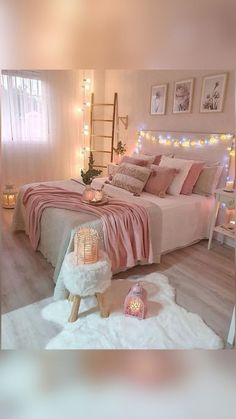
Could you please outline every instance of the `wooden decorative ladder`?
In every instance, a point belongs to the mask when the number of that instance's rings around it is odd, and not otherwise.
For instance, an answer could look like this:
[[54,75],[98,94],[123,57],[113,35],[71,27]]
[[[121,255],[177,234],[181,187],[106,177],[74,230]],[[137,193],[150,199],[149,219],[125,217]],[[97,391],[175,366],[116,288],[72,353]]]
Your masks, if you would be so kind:
[[[118,129],[118,124],[119,120],[118,115],[118,94],[114,92],[114,98],[113,103],[94,103],[94,93],[92,93],[91,98],[90,124],[90,151],[93,152],[94,161],[95,161],[94,168],[107,168],[107,165],[96,164],[96,153],[102,153],[110,155],[110,159],[109,162],[112,162],[113,158],[113,148],[117,141]],[[95,117],[94,112],[97,107],[103,107],[105,108],[110,107],[112,110],[112,118],[106,120],[105,116],[98,118]],[[111,124],[111,131],[110,135],[106,135],[99,133],[95,133],[95,127],[97,122],[107,123]],[[96,148],[96,143],[99,138],[105,140],[102,145],[100,141],[100,147]],[[110,146],[104,147],[107,143],[107,141]],[[105,127],[103,124],[103,131]]]

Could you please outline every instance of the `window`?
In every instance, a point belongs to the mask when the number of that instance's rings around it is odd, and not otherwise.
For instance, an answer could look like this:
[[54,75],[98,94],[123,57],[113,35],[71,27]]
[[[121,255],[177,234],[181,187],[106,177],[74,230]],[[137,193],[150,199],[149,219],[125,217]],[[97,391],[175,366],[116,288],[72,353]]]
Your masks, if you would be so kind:
[[3,142],[13,141],[18,142],[43,142],[47,140],[48,125],[47,118],[47,110],[46,101],[43,92],[43,81],[39,74],[35,72],[6,72],[4,71],[1,77],[2,120],[2,134]]

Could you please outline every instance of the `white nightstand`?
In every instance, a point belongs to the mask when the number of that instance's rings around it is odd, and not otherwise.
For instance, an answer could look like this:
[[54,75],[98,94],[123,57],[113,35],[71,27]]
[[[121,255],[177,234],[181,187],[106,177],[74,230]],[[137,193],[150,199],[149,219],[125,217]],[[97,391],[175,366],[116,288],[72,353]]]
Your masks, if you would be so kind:
[[107,168],[108,172],[108,176],[114,176],[118,169],[119,165],[118,165],[114,163],[109,163]]
[[230,237],[230,238],[235,240],[235,233],[232,231],[228,230],[220,225],[216,225],[216,222],[220,206],[224,202],[228,208],[235,208],[236,194],[236,192],[227,192],[222,189],[217,189],[215,193],[215,197],[216,199],[211,221],[209,237],[208,246],[208,250],[211,250],[210,249],[214,231],[215,232],[222,234],[224,238],[224,236]]

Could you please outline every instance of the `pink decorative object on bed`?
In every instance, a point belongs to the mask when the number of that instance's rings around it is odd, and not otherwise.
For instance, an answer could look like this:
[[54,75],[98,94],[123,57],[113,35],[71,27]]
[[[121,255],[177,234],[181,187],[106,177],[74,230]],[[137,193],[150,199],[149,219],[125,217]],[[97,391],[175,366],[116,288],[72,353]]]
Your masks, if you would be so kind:
[[173,168],[160,167],[155,165],[151,165],[152,171],[149,177],[145,186],[144,191],[160,197],[160,198],[164,198],[166,194],[167,190],[171,184],[174,178],[178,172],[179,171]]
[[202,171],[205,164],[204,162],[196,162],[194,163],[193,163],[185,180],[181,190],[181,194],[183,194],[187,195],[192,194],[194,186],[196,183]]

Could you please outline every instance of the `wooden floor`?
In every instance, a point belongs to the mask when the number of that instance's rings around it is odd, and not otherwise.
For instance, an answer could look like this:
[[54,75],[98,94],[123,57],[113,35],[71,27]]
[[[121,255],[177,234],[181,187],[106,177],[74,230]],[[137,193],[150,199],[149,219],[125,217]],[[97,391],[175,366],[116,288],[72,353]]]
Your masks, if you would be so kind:
[[[161,264],[134,268],[116,276],[124,278],[135,275],[144,275],[155,271],[163,273],[167,276],[176,290],[176,302],[188,310],[199,314],[212,329],[225,340],[227,335],[233,308],[235,295],[234,250],[214,240],[211,251],[207,251],[207,241],[202,241],[184,249],[177,250],[169,254],[162,256]],[[17,322],[18,314],[23,312],[19,308],[41,301],[36,307],[46,304],[42,300],[47,299],[53,295],[54,284],[52,279],[53,275],[53,268],[39,252],[33,252],[28,239],[23,232],[11,234],[10,229],[12,210],[3,210],[2,217],[2,258],[1,262],[2,278],[2,313],[9,313],[3,317],[9,320],[5,324],[11,325],[15,334],[20,332]],[[38,341],[33,346],[39,348],[43,348],[47,342],[46,329],[43,334],[38,333]],[[48,340],[56,333],[48,329]]]

